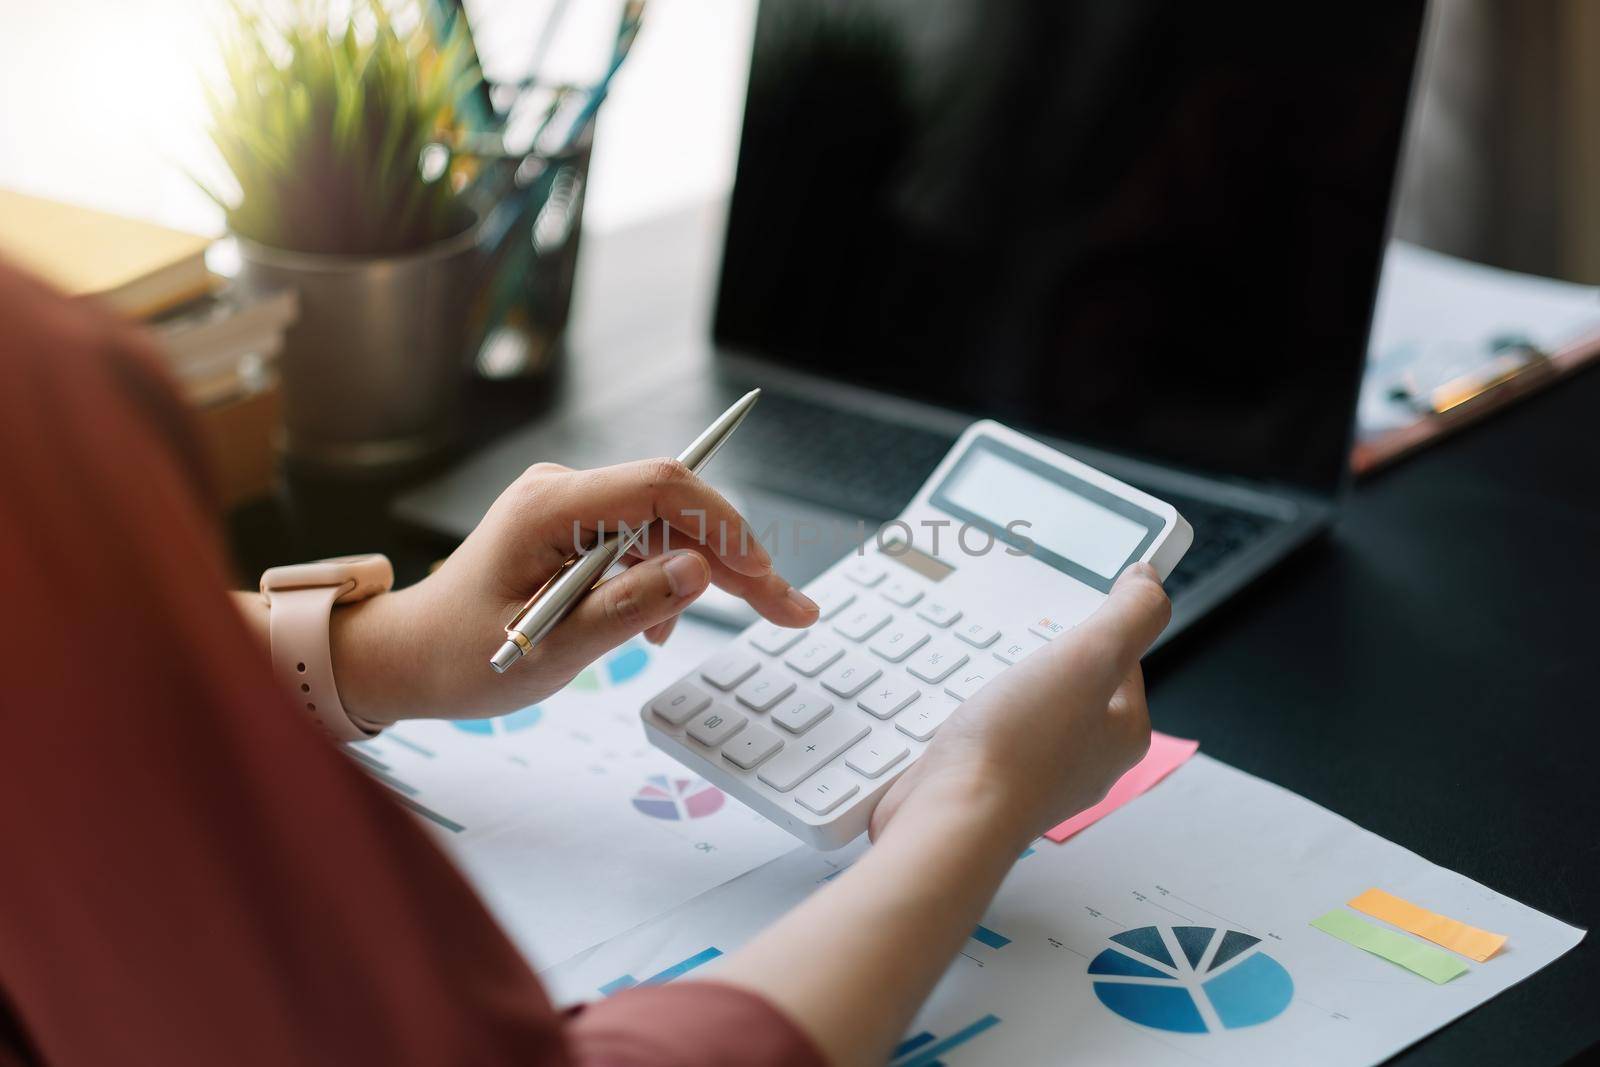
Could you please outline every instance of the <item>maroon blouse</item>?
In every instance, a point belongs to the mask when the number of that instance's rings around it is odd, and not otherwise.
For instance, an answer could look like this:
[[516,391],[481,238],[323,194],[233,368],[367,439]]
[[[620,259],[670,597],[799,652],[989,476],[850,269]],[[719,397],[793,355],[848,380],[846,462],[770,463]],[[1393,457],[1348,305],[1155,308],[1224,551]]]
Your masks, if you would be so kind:
[[531,972],[463,879],[406,812],[327,744],[278,691],[265,655],[224,594],[229,581],[187,417],[138,334],[79,302],[69,302],[0,264],[0,802],[0,1065],[217,1064],[818,1064],[820,1054],[802,1032],[759,997],[727,985],[689,981],[630,992],[562,1016],[554,1010]]

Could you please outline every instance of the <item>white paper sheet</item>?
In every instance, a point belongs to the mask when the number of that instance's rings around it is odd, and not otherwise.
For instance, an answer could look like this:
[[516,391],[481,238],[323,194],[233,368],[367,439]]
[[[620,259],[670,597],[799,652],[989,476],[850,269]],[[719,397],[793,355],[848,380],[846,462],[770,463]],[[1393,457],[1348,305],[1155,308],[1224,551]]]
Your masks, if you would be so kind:
[[648,745],[637,717],[641,704],[728,640],[726,632],[685,618],[663,650],[632,641],[584,672],[571,687],[537,707],[493,720],[463,723],[428,721],[401,724],[374,741],[353,746],[363,761],[413,806],[424,808],[431,827],[534,966],[550,966],[793,849],[793,838],[701,781],[675,761]]
[[[1066,1063],[1359,1065],[1377,1063],[1548,964],[1580,941],[1583,933],[1428,861],[1286,791],[1201,755],[1143,796],[1060,846],[1042,842],[1017,862],[975,937],[945,975],[907,1037],[924,1041],[894,1063]],[[835,854],[798,850],[543,975],[560,1002],[576,1001],[665,972],[715,973],[711,950],[728,953],[826,881],[862,851],[861,843]],[[1307,923],[1375,885],[1442,913],[1511,937],[1502,953],[1442,987],[1312,928]],[[1110,937],[1154,925],[1179,977],[1090,976],[1091,961],[1107,950],[1140,959]],[[1173,926],[1235,931],[1258,940],[1226,965],[1210,969],[1225,936],[1219,931],[1192,978]],[[1109,985],[1131,1015],[1170,1026],[1197,1012],[1206,1032],[1180,1032],[1130,1020],[1100,1001],[1096,981]]]

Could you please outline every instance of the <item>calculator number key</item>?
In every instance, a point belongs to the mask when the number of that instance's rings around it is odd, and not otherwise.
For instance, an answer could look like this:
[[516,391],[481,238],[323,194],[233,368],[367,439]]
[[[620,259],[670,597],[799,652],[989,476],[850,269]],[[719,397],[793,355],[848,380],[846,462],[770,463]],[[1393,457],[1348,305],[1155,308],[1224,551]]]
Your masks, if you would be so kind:
[[791,651],[785,659],[786,664],[806,677],[814,677],[843,655],[843,647],[830,640],[817,638],[808,641]]
[[893,603],[903,607],[910,607],[918,602],[923,596],[923,592],[915,583],[908,579],[899,577],[895,577],[888,580],[880,590],[881,595]]
[[782,702],[772,713],[773,721],[792,733],[802,733],[829,714],[833,706],[831,702],[817,695],[801,690]]
[[884,611],[870,604],[856,606],[842,615],[833,627],[841,634],[854,641],[863,641],[890,623],[892,616],[888,611]]
[[652,702],[651,709],[654,714],[674,726],[680,726],[692,716],[706,708],[711,703],[711,697],[697,687],[687,682],[680,682],[662,693]]
[[886,572],[881,565],[869,559],[862,558],[844,567],[844,574],[853,581],[860,585],[867,587],[874,586],[884,579]]
[[928,645],[911,658],[906,669],[916,678],[931,683],[940,683],[953,672],[967,663],[970,657],[958,646],[946,639]]
[[795,684],[787,674],[776,668],[764,667],[742,684],[736,692],[738,702],[756,711],[766,711],[795,690]]
[[844,658],[834,666],[822,677],[821,682],[824,688],[842,697],[853,697],[866,686],[880,676],[881,670],[871,662],[863,657],[852,655]]
[[744,727],[748,721],[745,715],[720,705],[713,705],[710,709],[691,721],[687,731],[689,736],[703,744],[712,747],[719,746]]
[[735,688],[757,670],[760,665],[756,658],[741,651],[734,651],[723,654],[703,665],[701,669],[701,677],[716,688],[726,691]]
[[929,634],[925,631],[913,627],[897,624],[883,629],[869,644],[870,651],[892,662],[900,663],[929,640]]
[[771,655],[779,655],[800,641],[807,634],[806,630],[778,626],[771,623],[754,628],[750,634],[750,642],[756,649]]
[[856,600],[855,592],[843,586],[827,586],[806,592],[819,607],[819,621],[827,621]]

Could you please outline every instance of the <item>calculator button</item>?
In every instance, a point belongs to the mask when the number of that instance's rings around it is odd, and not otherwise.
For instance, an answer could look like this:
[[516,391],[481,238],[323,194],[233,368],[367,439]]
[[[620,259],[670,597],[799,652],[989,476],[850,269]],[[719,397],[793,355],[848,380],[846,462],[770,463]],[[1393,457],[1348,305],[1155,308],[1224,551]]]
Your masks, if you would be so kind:
[[923,602],[916,612],[920,617],[940,627],[948,627],[957,621],[962,615],[960,610],[943,602],[929,600]]
[[894,603],[903,607],[910,607],[919,601],[923,595],[923,591],[914,584],[911,580],[895,577],[886,582],[880,590],[881,595]]
[[864,710],[881,719],[887,719],[892,717],[920,696],[920,690],[911,683],[890,678],[874,682],[862,693],[858,704]]
[[859,786],[840,769],[834,769],[824,774],[818,775],[796,794],[795,799],[802,806],[818,815],[826,815],[859,791]]
[[742,684],[736,692],[737,702],[757,711],[766,711],[795,690],[795,684],[787,674],[776,668],[764,667]]
[[968,666],[957,672],[949,679],[945,691],[959,700],[965,701],[974,695],[1004,667],[995,663],[993,670],[986,666]]
[[721,705],[714,705],[691,721],[687,731],[689,736],[705,745],[713,747],[720,745],[744,727],[747,721],[746,716]]
[[1030,632],[1045,640],[1051,640],[1071,627],[1055,617],[1043,616],[1034,620],[1028,627]]
[[784,739],[775,732],[759,723],[752,723],[723,747],[723,755],[736,766],[746,770],[754,768],[783,747]]
[[872,736],[854,746],[846,755],[846,765],[866,777],[877,778],[908,755],[910,750],[892,734]]
[[863,722],[849,717],[834,717],[823,722],[805,736],[785,745],[784,749],[764,764],[758,775],[759,779],[780,792],[788,792],[841,753],[869,734],[871,729]]
[[855,582],[863,586],[871,587],[882,581],[885,576],[885,571],[882,566],[870,560],[862,558],[852,563],[844,568],[845,575]]
[[907,665],[907,670],[920,680],[931,683],[940,683],[951,673],[968,662],[969,657],[960,647],[945,639],[930,644],[913,656]]
[[819,621],[826,621],[856,600],[856,593],[842,586],[831,586],[815,590],[811,590],[807,593],[819,607]]
[[1025,635],[1019,638],[1001,643],[994,651],[995,657],[1007,665],[1017,663],[1038,649],[1044,647],[1044,642],[1031,636]]
[[845,697],[853,697],[867,685],[880,676],[881,672],[872,662],[862,657],[852,655],[846,657],[832,667],[821,679],[823,687],[836,694]]
[[706,708],[711,700],[710,696],[695,686],[687,682],[680,682],[662,693],[652,702],[651,709],[654,714],[675,726],[680,726],[692,716]]
[[919,741],[929,741],[938,729],[961,704],[944,692],[929,695],[896,719],[895,725],[897,730]]
[[870,650],[891,662],[899,662],[905,659],[929,640],[929,634],[925,631],[899,624],[895,624],[885,629],[874,638],[869,646]]
[[871,604],[864,604],[855,607],[844,613],[834,625],[834,629],[851,640],[860,641],[866,639],[890,622],[893,615]]
[[981,622],[969,619],[956,628],[955,632],[958,637],[969,644],[982,649],[993,643],[999,636],[998,630]]
[[790,667],[807,677],[814,677],[829,666],[843,654],[843,648],[833,641],[821,638],[817,638],[806,642],[790,652],[785,661]]
[[731,690],[742,682],[757,670],[760,664],[756,658],[740,651],[734,651],[723,654],[703,665],[701,669],[701,677],[712,685],[723,690]]
[[779,655],[797,643],[808,634],[806,630],[768,624],[755,628],[749,635],[750,643],[760,651],[773,655]]
[[802,733],[831,712],[832,706],[831,702],[815,694],[801,690],[779,704],[772,714],[773,721],[793,733]]

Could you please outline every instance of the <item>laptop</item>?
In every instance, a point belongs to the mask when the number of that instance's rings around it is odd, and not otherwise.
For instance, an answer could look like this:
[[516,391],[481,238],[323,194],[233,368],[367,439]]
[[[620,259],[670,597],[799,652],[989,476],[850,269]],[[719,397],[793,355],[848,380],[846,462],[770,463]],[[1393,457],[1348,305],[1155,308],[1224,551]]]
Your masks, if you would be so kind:
[[[897,513],[972,419],[998,419],[1175,505],[1195,528],[1195,543],[1167,584],[1175,602],[1170,638],[1330,525],[1346,485],[1354,414],[1425,13],[1425,0],[1299,10],[1135,0],[761,0],[757,18],[739,155],[716,288],[710,358],[651,386],[647,404],[635,397],[527,428],[396,503],[402,519],[459,537],[468,532],[502,488],[537,458],[587,467],[675,451],[748,387],[763,387],[763,401],[710,471],[758,530],[780,530],[774,554],[783,573],[799,585],[843,553],[829,538],[781,537],[781,531],[882,521]],[[734,624],[750,617],[733,598],[706,597],[699,610]]]

